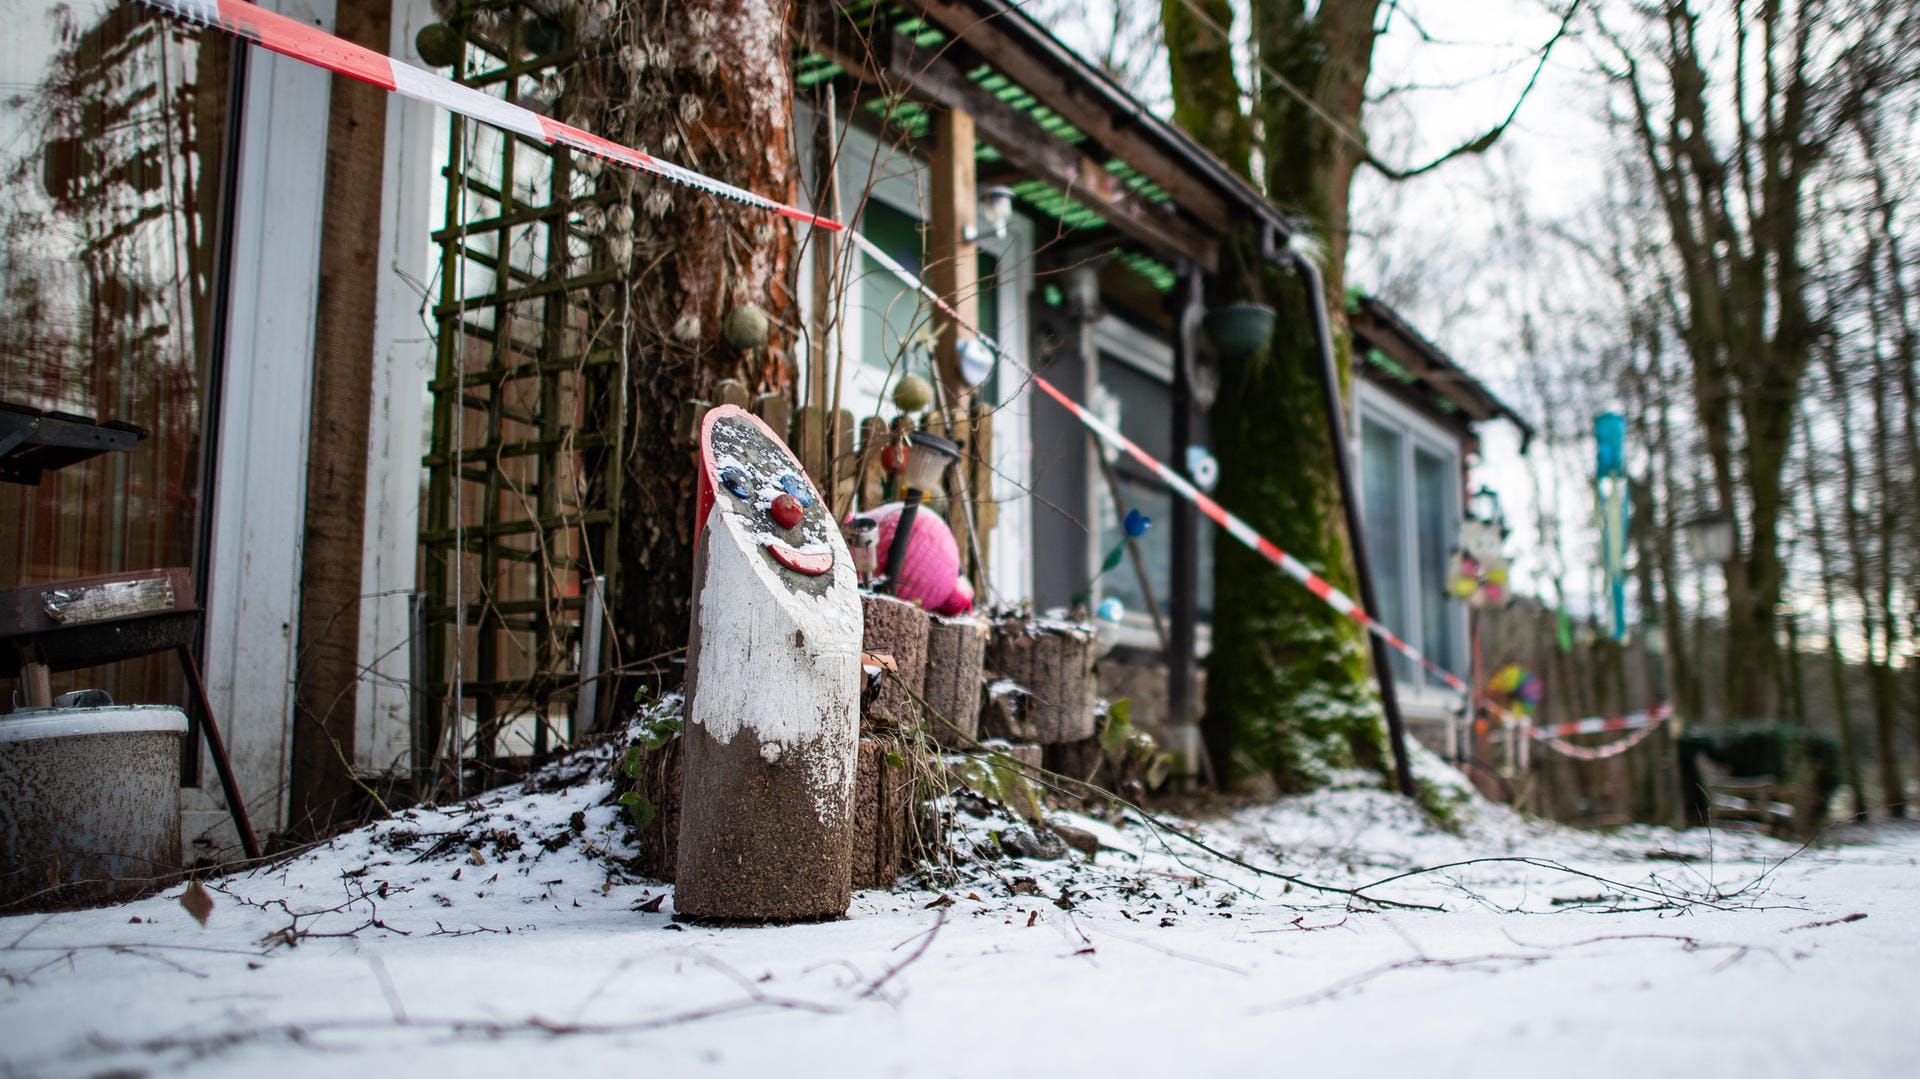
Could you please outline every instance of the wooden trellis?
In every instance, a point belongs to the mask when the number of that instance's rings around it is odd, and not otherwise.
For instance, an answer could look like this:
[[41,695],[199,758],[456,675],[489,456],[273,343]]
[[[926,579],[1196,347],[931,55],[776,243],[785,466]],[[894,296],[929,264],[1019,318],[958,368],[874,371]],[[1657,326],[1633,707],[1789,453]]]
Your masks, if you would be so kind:
[[[582,654],[603,636],[586,623],[614,583],[623,409],[624,258],[611,257],[597,236],[602,182],[576,168],[567,151],[453,116],[443,177],[446,217],[434,237],[441,254],[435,316],[438,328],[422,537],[429,699],[416,740],[417,764],[430,771],[449,754],[488,760],[543,752],[593,726],[580,670],[599,671],[598,657]],[[572,16],[518,1],[464,6],[450,27],[460,40],[452,77],[509,101],[558,107],[572,51]]]

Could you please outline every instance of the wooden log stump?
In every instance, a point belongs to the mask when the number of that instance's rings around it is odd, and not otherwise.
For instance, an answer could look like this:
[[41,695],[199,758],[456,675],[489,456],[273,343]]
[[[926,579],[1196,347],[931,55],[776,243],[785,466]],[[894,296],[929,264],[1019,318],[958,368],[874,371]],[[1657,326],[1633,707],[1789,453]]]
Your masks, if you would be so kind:
[[984,743],[986,749],[994,753],[1011,758],[1022,766],[1021,775],[1028,776],[1030,770],[1044,767],[1046,747],[1035,743],[1011,743],[1003,739],[994,739]]
[[[1045,746],[1045,766],[1047,770],[1088,783],[1104,784],[1103,767],[1105,763],[1104,752],[1097,736],[1089,738]],[[1080,790],[1072,790],[1075,795],[1085,793]]]
[[930,621],[923,695],[928,713],[927,729],[935,743],[948,748],[969,748],[978,736],[983,665],[989,633],[986,623],[978,619],[933,617]]
[[922,607],[887,596],[863,592],[863,648],[867,653],[891,655],[895,669],[881,673],[878,685],[863,698],[861,728],[864,735],[891,729],[910,729],[921,720],[918,699],[924,692],[930,616]]
[[860,742],[855,783],[852,886],[857,889],[892,888],[899,875],[909,867],[916,852],[915,829],[914,765],[911,745],[897,740],[866,738]]
[[1036,620],[1008,619],[994,623],[985,663],[992,678],[1012,681],[1026,690],[1022,720],[1025,729],[999,736],[1026,735],[1029,740],[1047,745],[1090,738],[1096,733],[1094,661],[1094,635],[1090,628],[1076,624]]
[[[1034,734],[1026,719],[1028,695],[1024,687],[1009,679],[992,679],[983,689],[979,719],[979,737],[986,739],[994,739],[1016,743],[1030,741]],[[983,679],[991,678],[991,671],[983,671]]]
[[675,737],[657,749],[645,753],[633,789],[654,808],[653,818],[645,827],[639,828],[640,867],[648,876],[663,882],[672,882],[676,877],[678,840],[681,815],[682,763],[682,739]]

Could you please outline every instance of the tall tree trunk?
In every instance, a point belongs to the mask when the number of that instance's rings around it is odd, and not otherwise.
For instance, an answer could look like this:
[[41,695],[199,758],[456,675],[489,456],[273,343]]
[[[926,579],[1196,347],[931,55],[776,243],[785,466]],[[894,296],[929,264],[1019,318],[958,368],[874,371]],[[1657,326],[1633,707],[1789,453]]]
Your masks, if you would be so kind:
[[1839,630],[1835,605],[1835,593],[1838,583],[1835,552],[1829,538],[1818,494],[1822,485],[1813,470],[1816,458],[1810,432],[1803,424],[1803,464],[1806,470],[1803,486],[1819,565],[1826,630],[1827,653],[1835,703],[1835,724],[1841,751],[1843,780],[1852,789],[1854,815],[1864,817],[1869,809],[1863,789],[1849,695],[1850,687],[1846,672],[1846,663],[1839,645]]
[[[1311,787],[1335,767],[1384,762],[1381,722],[1363,633],[1223,532],[1216,533],[1215,579],[1233,584],[1216,590],[1204,733],[1224,782],[1266,771],[1286,790]],[[1223,465],[1218,497],[1276,543],[1352,595],[1354,579],[1331,438],[1322,402],[1318,352],[1303,313],[1310,298],[1300,280],[1257,265],[1250,236],[1224,256],[1232,268],[1216,282],[1215,302],[1261,299],[1284,313],[1269,348],[1252,357],[1222,361],[1220,391],[1211,415],[1212,448]],[[1263,0],[1252,9],[1259,58],[1313,97],[1319,116],[1263,76],[1259,94],[1268,198],[1301,216],[1325,245],[1323,266],[1345,392],[1347,353],[1343,303],[1348,194],[1359,151],[1327,125],[1328,116],[1351,131],[1357,129],[1371,57],[1375,1],[1325,0],[1310,17],[1301,0]],[[1194,19],[1183,0],[1162,0],[1178,122],[1244,174],[1250,168],[1239,87],[1226,43],[1215,28]],[[1199,5],[1218,27],[1230,24],[1227,3],[1210,0]]]
[[[732,376],[761,391],[789,391],[791,376],[782,338],[747,355],[726,344],[721,325],[728,309],[752,303],[770,312],[777,327],[793,299],[790,268],[796,239],[790,226],[768,215],[660,180],[606,170],[600,184],[613,183],[633,212],[634,272],[628,287],[626,462],[620,509],[621,589],[613,604],[621,658],[639,678],[674,669],[664,660],[687,643],[696,467],[679,427],[681,402],[708,397],[716,381]],[[601,131],[749,190],[791,202],[799,174],[791,150],[792,89],[788,0],[685,0],[674,4],[622,4],[613,29],[624,47],[602,51],[589,73],[604,103],[595,118]]]
[[[1873,335],[1872,352],[1868,358],[1871,368],[1871,394],[1873,402],[1873,462],[1879,513],[1877,605],[1882,637],[1882,659],[1874,671],[1874,702],[1877,749],[1881,757],[1882,781],[1887,787],[1883,797],[1890,816],[1904,816],[1906,808],[1905,781],[1900,768],[1897,735],[1898,713],[1898,682],[1893,663],[1900,636],[1899,622],[1894,613],[1896,541],[1900,516],[1899,497],[1895,492],[1891,448],[1891,425],[1887,361],[1881,354],[1881,344],[1885,339],[1882,304],[1869,302]],[[1869,274],[1878,275],[1878,242],[1869,243]]]
[[[1907,505],[1920,483],[1920,388],[1915,368],[1920,362],[1920,320],[1913,307],[1913,293],[1906,280],[1914,270],[1902,250],[1898,213],[1905,191],[1896,195],[1874,124],[1866,124],[1863,142],[1871,172],[1875,201],[1872,224],[1880,242],[1886,246],[1882,269],[1869,276],[1870,285],[1882,291],[1891,314],[1890,366],[1898,382],[1902,409],[1901,438],[1907,486],[1904,496],[1884,489],[1889,499],[1882,512],[1892,512],[1893,507],[1906,505],[1907,581],[1908,665],[1916,669],[1916,682],[1920,682],[1920,627],[1920,514]],[[1920,753],[1920,692],[1916,692],[1913,736]]]
[[1681,586],[1675,553],[1674,516],[1680,501],[1675,481],[1669,410],[1663,395],[1658,407],[1657,438],[1654,448],[1654,462],[1660,469],[1663,505],[1660,509],[1657,540],[1661,588],[1661,616],[1675,690],[1686,720],[1697,722],[1702,718],[1701,678],[1697,667],[1698,653],[1688,643],[1680,592]]
[[1892,732],[1894,709],[1891,674],[1882,670],[1891,650],[1886,647],[1871,581],[1874,560],[1860,511],[1860,470],[1852,440],[1851,387],[1834,348],[1827,348],[1823,353],[1840,421],[1845,526],[1854,596],[1860,608],[1865,668],[1868,676],[1881,786],[1881,802],[1891,817],[1904,815],[1903,789]]

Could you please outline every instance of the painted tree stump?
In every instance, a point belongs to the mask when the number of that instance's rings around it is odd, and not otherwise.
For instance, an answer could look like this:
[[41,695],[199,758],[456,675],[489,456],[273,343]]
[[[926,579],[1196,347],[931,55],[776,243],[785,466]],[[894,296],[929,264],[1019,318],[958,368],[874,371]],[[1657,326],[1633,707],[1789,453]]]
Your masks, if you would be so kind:
[[854,794],[861,685],[861,615],[855,573],[837,524],[791,451],[761,421],[738,407],[722,405],[703,418],[692,625],[689,649],[681,811],[676,868],[675,916],[706,922],[772,923],[841,918],[850,902]]
[[957,749],[970,748],[979,733],[983,666],[989,634],[988,626],[979,619],[934,617],[930,621],[923,695],[927,712],[927,731],[939,746]]
[[1020,716],[1012,723],[1014,730],[990,732],[1010,740],[1055,744],[1093,737],[1096,730],[1093,632],[1087,627],[1069,623],[1007,618],[994,624],[984,664],[993,679],[1012,681],[1026,692],[1018,700]]
[[910,729],[920,721],[919,698],[924,692],[930,622],[929,614],[918,606],[883,594],[861,593],[864,649],[871,654],[891,656],[894,668],[881,673],[877,687],[865,698],[860,721],[863,733],[875,733],[891,729]]

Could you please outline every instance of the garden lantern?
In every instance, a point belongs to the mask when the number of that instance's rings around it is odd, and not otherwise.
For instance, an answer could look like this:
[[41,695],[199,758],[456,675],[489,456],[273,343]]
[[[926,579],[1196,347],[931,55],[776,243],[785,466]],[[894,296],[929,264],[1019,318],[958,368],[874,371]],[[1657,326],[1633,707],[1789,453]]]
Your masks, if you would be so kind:
[[1736,554],[1735,522],[1731,514],[1723,510],[1715,510],[1700,515],[1684,523],[1683,527],[1689,549],[1698,562],[1724,564],[1732,561]]

